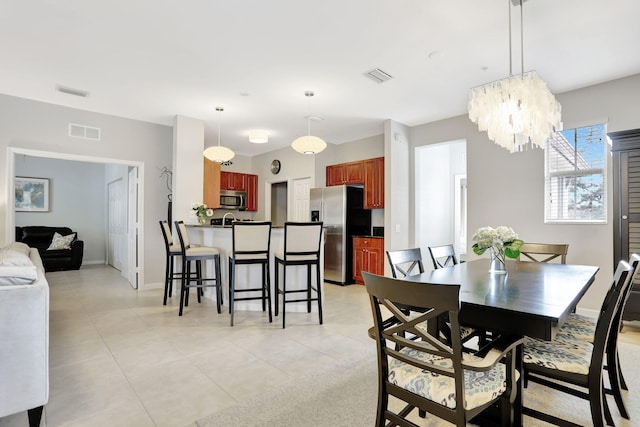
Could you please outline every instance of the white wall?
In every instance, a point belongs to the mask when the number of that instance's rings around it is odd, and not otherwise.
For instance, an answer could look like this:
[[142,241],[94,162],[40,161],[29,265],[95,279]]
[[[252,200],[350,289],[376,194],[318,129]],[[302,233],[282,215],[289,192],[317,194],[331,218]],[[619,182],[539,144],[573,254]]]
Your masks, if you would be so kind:
[[[159,125],[38,102],[4,95],[0,95],[0,165],[8,165],[8,147],[104,158],[125,161],[142,162],[144,166],[144,174],[141,178],[145,183],[143,224],[145,230],[144,239],[144,286],[152,284],[159,285],[163,282],[164,268],[164,245],[159,228],[158,221],[166,216],[166,188],[164,179],[160,177],[160,168],[172,164],[172,127]],[[5,224],[0,229],[0,245],[14,239],[13,229],[7,235],[7,191],[9,187],[5,166],[0,174],[0,224]],[[102,128],[102,140],[98,142],[68,137],[68,123],[73,123]],[[8,208],[13,209],[13,204]]]
[[105,188],[105,166],[101,164],[20,155],[15,158],[15,176],[25,176],[43,178],[48,178],[50,189],[49,212],[15,212],[15,226],[33,225],[56,226],[66,226],[78,233],[78,239],[84,240],[84,249],[83,264],[90,264],[104,263],[106,259],[105,246],[106,203]]
[[[611,183],[611,169],[609,163],[609,224],[599,225],[592,224],[572,225],[544,224],[544,177],[543,150],[512,154],[488,140],[486,133],[478,133],[477,126],[464,115],[411,128],[410,138],[412,147],[459,139],[467,139],[468,217],[468,246],[469,260],[475,256],[470,252],[471,236],[476,229],[482,226],[509,225],[526,241],[569,243],[567,262],[601,266],[596,281],[580,304],[583,308],[597,310],[611,281],[613,273],[613,239]],[[562,106],[565,128],[608,117],[608,131],[618,131],[640,127],[640,104],[636,99],[640,89],[640,74],[630,77],[583,89],[556,95]]]

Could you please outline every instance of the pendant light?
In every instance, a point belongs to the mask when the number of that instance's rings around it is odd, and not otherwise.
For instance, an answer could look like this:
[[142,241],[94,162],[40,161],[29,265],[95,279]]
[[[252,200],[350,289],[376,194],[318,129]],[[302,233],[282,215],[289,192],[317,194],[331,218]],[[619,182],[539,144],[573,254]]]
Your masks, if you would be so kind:
[[535,71],[524,72],[524,48],[523,11],[522,0],[519,1],[520,13],[521,69],[519,74],[513,74],[511,15],[511,0],[507,0],[509,8],[509,60],[510,76],[506,78],[479,86],[471,89],[468,104],[469,118],[478,125],[479,131],[487,131],[488,138],[512,153],[537,147],[544,148],[547,141],[555,131],[561,129],[561,107],[545,83]]
[[[308,131],[307,135],[298,138],[292,142],[291,147],[296,151],[303,154],[315,154],[320,152],[324,150],[327,145],[325,141],[318,137],[310,135],[310,126],[311,116],[310,114],[306,117],[308,122]],[[305,96],[309,98],[314,96],[314,92],[310,91],[305,91]]]
[[216,107],[216,111],[218,111],[218,145],[209,147],[204,150],[203,155],[208,159],[220,163],[228,162],[230,160],[235,156],[234,152],[230,149],[226,147],[220,145],[220,115],[223,110],[224,112],[224,107]]

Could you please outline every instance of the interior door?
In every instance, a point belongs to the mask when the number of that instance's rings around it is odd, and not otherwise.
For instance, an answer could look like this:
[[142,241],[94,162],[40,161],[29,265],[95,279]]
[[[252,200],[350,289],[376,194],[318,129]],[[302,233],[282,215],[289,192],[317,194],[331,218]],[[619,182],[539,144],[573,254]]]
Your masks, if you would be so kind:
[[134,289],[138,289],[138,208],[137,204],[138,196],[138,167],[132,167],[129,171],[128,188],[127,221],[127,273],[126,278]]
[[292,221],[298,221],[303,222],[310,221],[310,192],[311,178],[295,179],[294,182],[294,199],[293,204],[294,208],[292,216]]
[[124,184],[122,178],[108,184],[108,236],[107,263],[122,272],[123,267],[123,247],[122,243],[126,230],[126,216],[123,215],[126,201],[124,197]]

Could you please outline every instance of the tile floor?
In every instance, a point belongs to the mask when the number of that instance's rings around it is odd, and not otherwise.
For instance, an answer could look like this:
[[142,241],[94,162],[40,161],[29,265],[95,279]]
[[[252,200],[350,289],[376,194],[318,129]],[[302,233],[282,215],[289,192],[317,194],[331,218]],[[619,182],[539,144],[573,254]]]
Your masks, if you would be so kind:
[[[283,330],[277,317],[271,325],[262,312],[236,312],[236,326],[229,328],[229,314],[216,314],[215,304],[206,299],[202,304],[192,303],[181,318],[177,316],[178,297],[163,307],[161,289],[137,292],[112,268],[92,267],[74,271],[47,274],[51,290],[50,325],[50,401],[45,408],[44,423],[47,427],[66,426],[162,426],[181,427],[192,426],[195,420],[275,387],[291,378],[340,359],[352,358],[355,353],[375,352],[374,345],[365,332],[371,323],[366,290],[360,286],[341,287],[325,284],[325,325],[318,326],[316,313],[287,313],[287,328]],[[28,426],[25,412],[0,419],[0,427]],[[640,343],[640,328],[626,327],[620,340]]]
[[[165,426],[178,427],[191,426],[197,419],[266,391],[293,377],[343,358],[353,357],[354,352],[375,352],[374,347],[366,332],[371,323],[369,307],[365,289],[355,285],[344,287],[325,284],[324,326],[318,325],[317,313],[287,313],[287,328],[283,330],[279,316],[271,325],[263,312],[236,312],[234,328],[229,327],[229,313],[216,314],[215,303],[207,300],[198,305],[194,298],[182,317],[177,316],[179,298],[174,297],[167,306],[162,306],[162,289],[135,292],[116,270],[97,266],[74,271],[48,273],[50,287],[50,399],[43,416],[47,426]],[[0,427],[28,426],[26,412],[0,419]]]

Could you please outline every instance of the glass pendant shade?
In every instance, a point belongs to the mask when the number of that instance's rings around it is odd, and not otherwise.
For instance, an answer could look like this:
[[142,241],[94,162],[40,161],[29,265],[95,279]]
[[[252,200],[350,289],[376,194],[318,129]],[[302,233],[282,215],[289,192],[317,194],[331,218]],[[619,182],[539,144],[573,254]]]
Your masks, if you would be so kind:
[[307,154],[315,154],[320,152],[324,150],[327,145],[325,141],[318,137],[309,135],[307,135],[298,138],[292,142],[291,147],[296,151],[300,153]]
[[230,149],[226,147],[222,146],[212,146],[204,149],[203,155],[209,160],[221,163],[226,162],[232,159],[236,154]]
[[488,138],[497,144],[513,153],[536,147],[544,148],[547,141],[555,130],[559,130],[561,125],[561,107],[545,83],[534,70],[520,75],[516,75],[480,86],[471,89],[468,103],[469,118],[478,125],[479,131],[487,131]]

